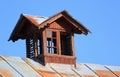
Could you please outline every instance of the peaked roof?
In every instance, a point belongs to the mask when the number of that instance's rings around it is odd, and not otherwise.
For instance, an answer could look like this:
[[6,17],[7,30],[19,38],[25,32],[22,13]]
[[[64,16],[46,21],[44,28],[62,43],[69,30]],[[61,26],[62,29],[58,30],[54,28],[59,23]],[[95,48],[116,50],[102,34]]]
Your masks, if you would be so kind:
[[89,34],[87,33],[91,31],[86,28],[86,27],[76,20],[69,14],[68,13],[68,12],[64,10],[64,11],[61,12],[49,18],[47,17],[40,16],[36,16],[25,14],[21,14],[20,19],[19,18],[18,22],[15,27],[9,39],[9,40],[13,40],[14,37],[19,35],[17,33],[21,31],[22,27],[26,25],[24,25],[26,21],[26,20],[33,24],[35,26],[39,29],[46,27],[44,26],[49,26],[47,25],[61,18],[63,18],[72,25],[74,26],[74,29],[75,33],[81,34],[82,33],[86,35]]
[[22,15],[24,16],[34,24],[35,24],[35,27],[36,25],[39,29],[42,28],[48,24],[49,24],[62,17],[63,17],[68,21],[75,26],[77,27],[75,28],[77,28],[83,32],[85,34],[86,34],[91,31],[89,30],[83,25],[71,16],[68,12],[64,10],[64,11],[61,12],[56,14],[53,16],[49,18],[47,17],[39,16],[35,16],[24,14]]
[[36,16],[25,14],[21,14],[25,17],[36,26],[38,27],[41,23],[48,19],[48,17],[40,16]]
[[3,77],[120,77],[120,66],[111,66],[96,64],[81,63],[77,63],[75,67],[71,65],[63,64],[56,64],[54,63],[48,64],[45,66],[42,65],[40,61],[34,58],[35,59],[23,58],[19,57],[5,56],[0,55],[0,76]]

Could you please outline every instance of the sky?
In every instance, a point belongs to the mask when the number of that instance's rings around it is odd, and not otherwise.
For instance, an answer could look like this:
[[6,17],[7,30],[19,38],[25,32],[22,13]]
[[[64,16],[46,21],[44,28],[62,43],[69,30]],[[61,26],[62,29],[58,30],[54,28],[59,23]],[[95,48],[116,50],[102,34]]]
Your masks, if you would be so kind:
[[26,51],[25,40],[19,40],[14,43],[15,42],[9,41],[8,42],[9,37],[17,22],[20,16],[20,14],[29,14],[33,15],[44,16],[49,17],[54,15],[55,14],[64,10],[67,10],[69,14],[73,16],[73,18],[77,19],[79,21],[91,31],[93,33],[90,33],[86,36],[82,34],[82,35],[75,34],[75,49],[78,63],[87,63],[100,64],[111,65],[120,66],[120,0],[1,0],[0,3],[0,29],[1,27],[0,34],[0,55],[17,56],[21,57],[25,57],[26,55]]

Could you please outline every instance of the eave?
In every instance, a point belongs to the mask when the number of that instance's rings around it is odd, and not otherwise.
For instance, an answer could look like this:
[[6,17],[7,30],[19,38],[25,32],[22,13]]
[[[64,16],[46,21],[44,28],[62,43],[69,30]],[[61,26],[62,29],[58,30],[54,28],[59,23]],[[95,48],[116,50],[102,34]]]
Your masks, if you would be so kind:
[[71,16],[69,15],[71,14],[66,13],[68,12],[64,10],[64,11],[61,12],[51,17],[40,24],[39,25],[39,29],[46,27],[44,26],[49,26],[47,25],[57,20],[62,17],[64,17],[64,19],[65,19],[70,23],[76,28],[81,32],[79,32],[76,34],[81,34],[82,31],[83,34],[87,35],[89,31],[90,33],[91,31],[90,30],[86,28],[86,27],[76,20]]

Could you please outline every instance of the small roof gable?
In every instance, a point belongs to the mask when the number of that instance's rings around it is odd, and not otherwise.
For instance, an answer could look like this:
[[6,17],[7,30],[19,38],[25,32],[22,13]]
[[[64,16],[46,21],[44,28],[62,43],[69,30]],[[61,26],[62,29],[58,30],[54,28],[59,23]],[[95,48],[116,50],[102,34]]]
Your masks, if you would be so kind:
[[87,33],[91,31],[88,29],[83,25],[71,16],[68,12],[64,10],[64,11],[61,12],[55,15],[44,21],[40,24],[39,25],[39,29],[42,28],[48,24],[49,24],[55,21],[56,20],[57,20],[62,17],[70,23],[75,27],[75,31],[77,28],[79,31],[79,33],[77,30],[76,34],[78,32],[78,34],[81,34],[81,32],[86,35],[89,34]]
[[43,22],[48,19],[48,17],[40,16],[36,16],[25,14],[22,15],[25,17],[31,22],[37,26]]
[[23,28],[24,25],[25,27],[25,23],[28,22],[32,23],[35,27],[36,25],[36,28],[40,29],[46,27],[44,26],[49,26],[47,25],[61,18],[62,18],[67,21],[64,22],[68,21],[67,22],[69,23],[74,27],[73,30],[74,33],[81,34],[82,33],[86,35],[89,34],[87,33],[91,31],[86,28],[86,27],[76,20],[71,16],[70,17],[70,13],[69,15],[68,12],[64,10],[65,11],[60,12],[57,14],[49,18],[47,17],[40,16],[36,16],[25,14],[21,14],[21,15],[12,33],[9,39],[10,40],[16,40],[19,38],[15,38],[16,36],[19,37],[18,32],[20,32]]
[[34,27],[35,25],[38,29],[39,24],[40,24],[49,18],[47,17],[40,16],[36,16],[25,14],[21,14],[21,15],[12,33],[8,41],[13,40],[14,41],[18,39],[17,37],[16,39],[16,36],[19,37],[19,33],[22,29],[24,25],[25,27],[24,23],[25,25],[25,21],[26,23],[27,21],[33,24],[34,24]]

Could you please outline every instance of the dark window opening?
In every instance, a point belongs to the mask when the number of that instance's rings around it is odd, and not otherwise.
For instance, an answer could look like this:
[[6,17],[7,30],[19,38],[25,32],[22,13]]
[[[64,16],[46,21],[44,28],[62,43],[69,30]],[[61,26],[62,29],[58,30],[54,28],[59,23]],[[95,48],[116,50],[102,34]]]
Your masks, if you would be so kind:
[[62,32],[60,34],[61,39],[60,37],[61,43],[61,54],[63,55],[67,55],[72,56],[72,47],[71,38],[71,34]]
[[30,50],[29,48],[30,52],[29,50],[30,59],[31,58],[35,57],[34,53],[35,55],[34,48],[34,40],[32,39],[29,40]]
[[47,31],[47,52],[51,54],[57,54],[57,47],[56,36],[56,32],[51,31]]
[[43,54],[42,48],[42,44],[41,39],[38,39],[38,54]]

